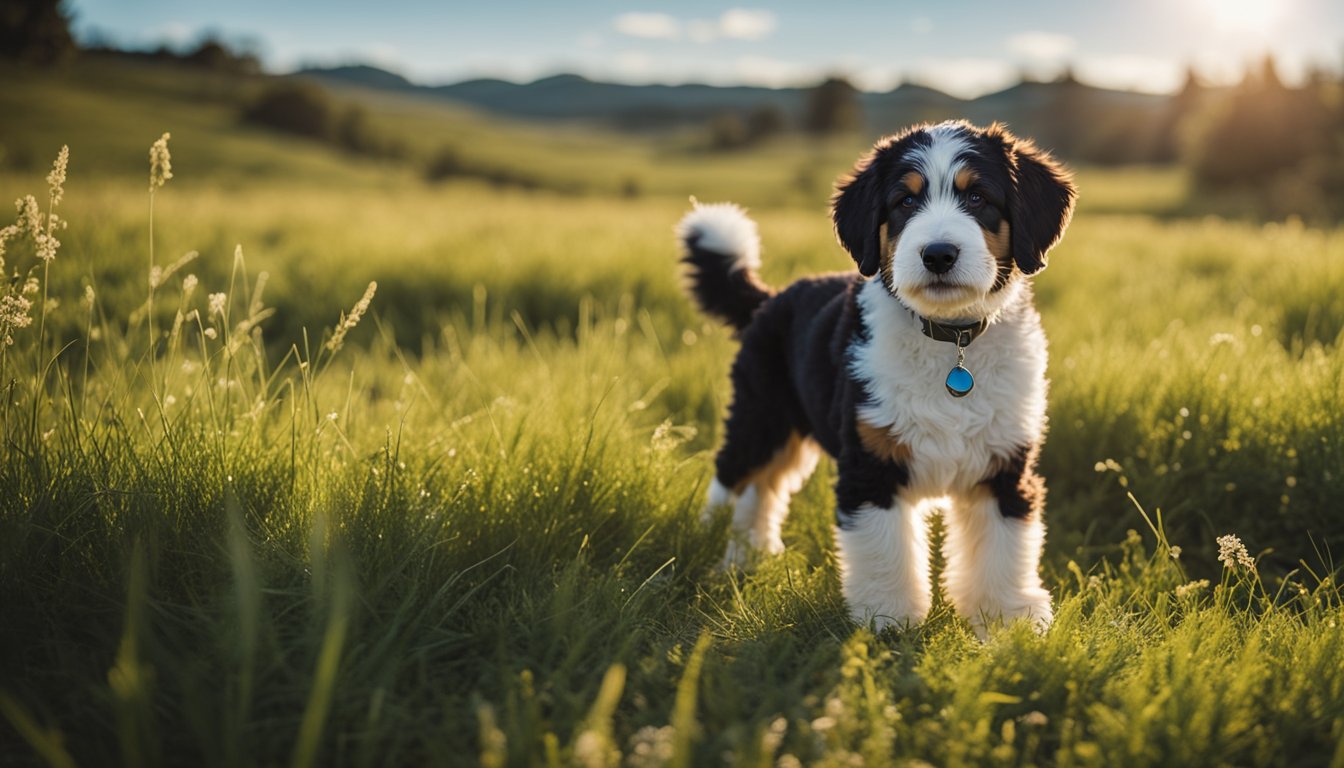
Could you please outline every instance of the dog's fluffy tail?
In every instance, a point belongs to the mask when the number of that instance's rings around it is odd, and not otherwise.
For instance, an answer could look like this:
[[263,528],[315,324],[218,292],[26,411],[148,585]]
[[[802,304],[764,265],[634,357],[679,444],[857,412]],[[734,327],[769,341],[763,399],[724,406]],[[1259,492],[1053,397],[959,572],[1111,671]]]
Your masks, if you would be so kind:
[[694,203],[694,208],[677,224],[676,233],[685,251],[681,261],[689,266],[689,292],[703,312],[720,319],[739,331],[749,325],[756,309],[773,294],[771,289],[761,282],[756,272],[760,264],[760,243],[756,223],[750,219],[740,207],[731,203],[704,204]]

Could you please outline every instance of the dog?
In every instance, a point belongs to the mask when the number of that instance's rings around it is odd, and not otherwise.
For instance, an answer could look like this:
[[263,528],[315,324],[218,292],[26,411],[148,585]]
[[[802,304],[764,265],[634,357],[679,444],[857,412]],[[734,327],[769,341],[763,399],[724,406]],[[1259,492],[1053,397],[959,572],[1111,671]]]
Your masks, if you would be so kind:
[[1053,619],[1050,597],[1037,572],[1044,539],[1044,484],[1035,468],[1046,427],[1047,349],[1029,280],[1042,270],[1071,219],[1077,192],[1070,173],[1047,153],[998,124],[983,128],[957,121],[917,126],[879,141],[836,186],[831,211],[835,234],[859,271],[800,279],[777,293],[758,278],[760,246],[756,224],[734,203],[695,205],[677,226],[691,296],[703,311],[735,328],[741,347],[730,372],[733,392],[705,513],[732,506],[731,534],[724,564],[743,565],[758,553],[782,552],[781,530],[791,497],[813,471],[822,450],[837,462],[835,533],[843,593],[852,617],[877,629],[918,624],[926,617],[932,603],[926,503],[945,498],[944,594],[982,638],[993,623],[1025,617],[1043,630]]

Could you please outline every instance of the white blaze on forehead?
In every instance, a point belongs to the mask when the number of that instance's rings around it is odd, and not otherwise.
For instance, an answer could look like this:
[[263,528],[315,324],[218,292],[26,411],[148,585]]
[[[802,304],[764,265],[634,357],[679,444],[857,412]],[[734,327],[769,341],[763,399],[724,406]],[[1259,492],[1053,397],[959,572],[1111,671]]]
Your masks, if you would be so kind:
[[964,165],[964,156],[974,152],[967,138],[965,130],[960,124],[944,123],[926,130],[932,139],[927,145],[915,147],[910,158],[929,184],[928,198],[950,197],[953,193],[954,180],[957,173]]

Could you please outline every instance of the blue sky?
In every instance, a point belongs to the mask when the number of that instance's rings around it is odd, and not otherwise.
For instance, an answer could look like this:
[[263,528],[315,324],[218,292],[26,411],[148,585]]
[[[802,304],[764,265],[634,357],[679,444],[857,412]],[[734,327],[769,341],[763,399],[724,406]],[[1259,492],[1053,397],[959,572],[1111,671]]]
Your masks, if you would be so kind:
[[1029,0],[858,3],[854,2],[581,2],[368,2],[289,0],[73,0],[76,33],[86,39],[96,31],[123,45],[188,44],[210,30],[232,41],[249,40],[271,71],[284,72],[305,64],[372,63],[401,72],[417,82],[436,84],[483,75],[524,81],[559,72],[575,72],[599,79],[634,82],[790,85],[811,83],[827,73],[843,73],[868,90],[883,90],[910,79],[965,96],[979,95],[1012,84],[1022,72],[1048,78],[1069,63],[1086,82],[1160,92],[1176,88],[1188,63],[1216,82],[1237,79],[1248,61],[1274,52],[1287,79],[1297,78],[1311,63],[1339,70],[1344,63],[1344,3],[1339,0],[1120,0],[1116,2]]

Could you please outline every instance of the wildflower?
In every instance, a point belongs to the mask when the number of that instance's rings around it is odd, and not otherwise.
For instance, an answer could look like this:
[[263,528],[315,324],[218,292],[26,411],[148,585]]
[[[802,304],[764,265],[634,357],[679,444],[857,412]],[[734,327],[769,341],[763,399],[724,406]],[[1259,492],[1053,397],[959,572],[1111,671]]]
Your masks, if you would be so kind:
[[15,200],[15,204],[18,215],[18,232],[35,235],[41,232],[41,212],[36,200],[31,194]]
[[149,275],[149,285],[151,289],[157,288],[161,283],[164,277],[162,268],[156,265],[151,268]]
[[601,768],[608,766],[620,765],[620,752],[610,747],[609,741],[596,731],[590,729],[584,731],[575,742],[573,752],[576,763],[587,768]]
[[1042,727],[1048,724],[1049,718],[1044,713],[1034,710],[1017,718],[1018,722],[1024,725],[1034,727]]
[[1172,560],[1179,560],[1182,550],[1180,546],[1169,546],[1169,554]]
[[631,738],[629,744],[629,752],[626,758],[626,765],[632,768],[655,768],[670,764],[674,754],[674,742],[675,730],[671,725],[660,727],[646,726],[639,729]]
[[218,315],[222,316],[225,314],[227,302],[227,294],[223,292],[211,293],[208,300],[209,310],[209,315],[212,316]]
[[789,724],[786,718],[778,717],[772,722],[767,730],[762,736],[761,751],[764,755],[771,755],[775,753],[781,745]]
[[348,331],[356,327],[363,315],[367,310],[378,286],[376,282],[371,281],[361,299],[357,302],[348,315],[343,314],[326,346],[329,351],[334,352],[341,348],[345,337]]
[[0,228],[0,274],[4,269],[4,261],[3,257],[6,251],[6,243],[15,238],[21,233],[21,229],[16,223]]
[[168,148],[167,143],[170,138],[170,133],[166,132],[158,140],[153,143],[149,152],[150,166],[149,188],[152,193],[155,189],[164,185],[168,179],[172,178],[170,154]]
[[60,203],[64,195],[63,185],[66,179],[69,151],[68,145],[63,145],[53,164],[53,168],[47,178],[49,189],[51,205],[54,206]]
[[10,330],[26,327],[31,324],[31,318],[28,314],[33,303],[21,294],[10,293],[0,297],[0,335],[0,343],[6,346],[14,344]]
[[829,716],[822,716],[811,721],[811,727],[814,731],[821,732],[829,730],[835,726],[836,722],[834,718]]
[[193,274],[189,274],[183,279],[182,288],[183,297],[186,298],[190,296],[198,284],[198,278]]
[[1248,569],[1254,569],[1255,562],[1237,535],[1229,534],[1216,538],[1219,549],[1218,560],[1223,563],[1226,568],[1233,568],[1239,565]]
[[84,293],[83,302],[84,306],[91,311],[95,304],[96,295],[92,285],[86,285]]
[[36,255],[38,259],[45,262],[49,262],[55,258],[56,252],[61,244],[59,240],[52,235],[44,233],[36,236]]
[[1184,598],[1195,594],[1209,587],[1209,581],[1206,579],[1199,579],[1179,586],[1175,588],[1175,596],[1178,598]]
[[203,330],[204,336],[208,339],[214,340],[213,339],[217,338],[217,330],[213,327],[208,327]]

